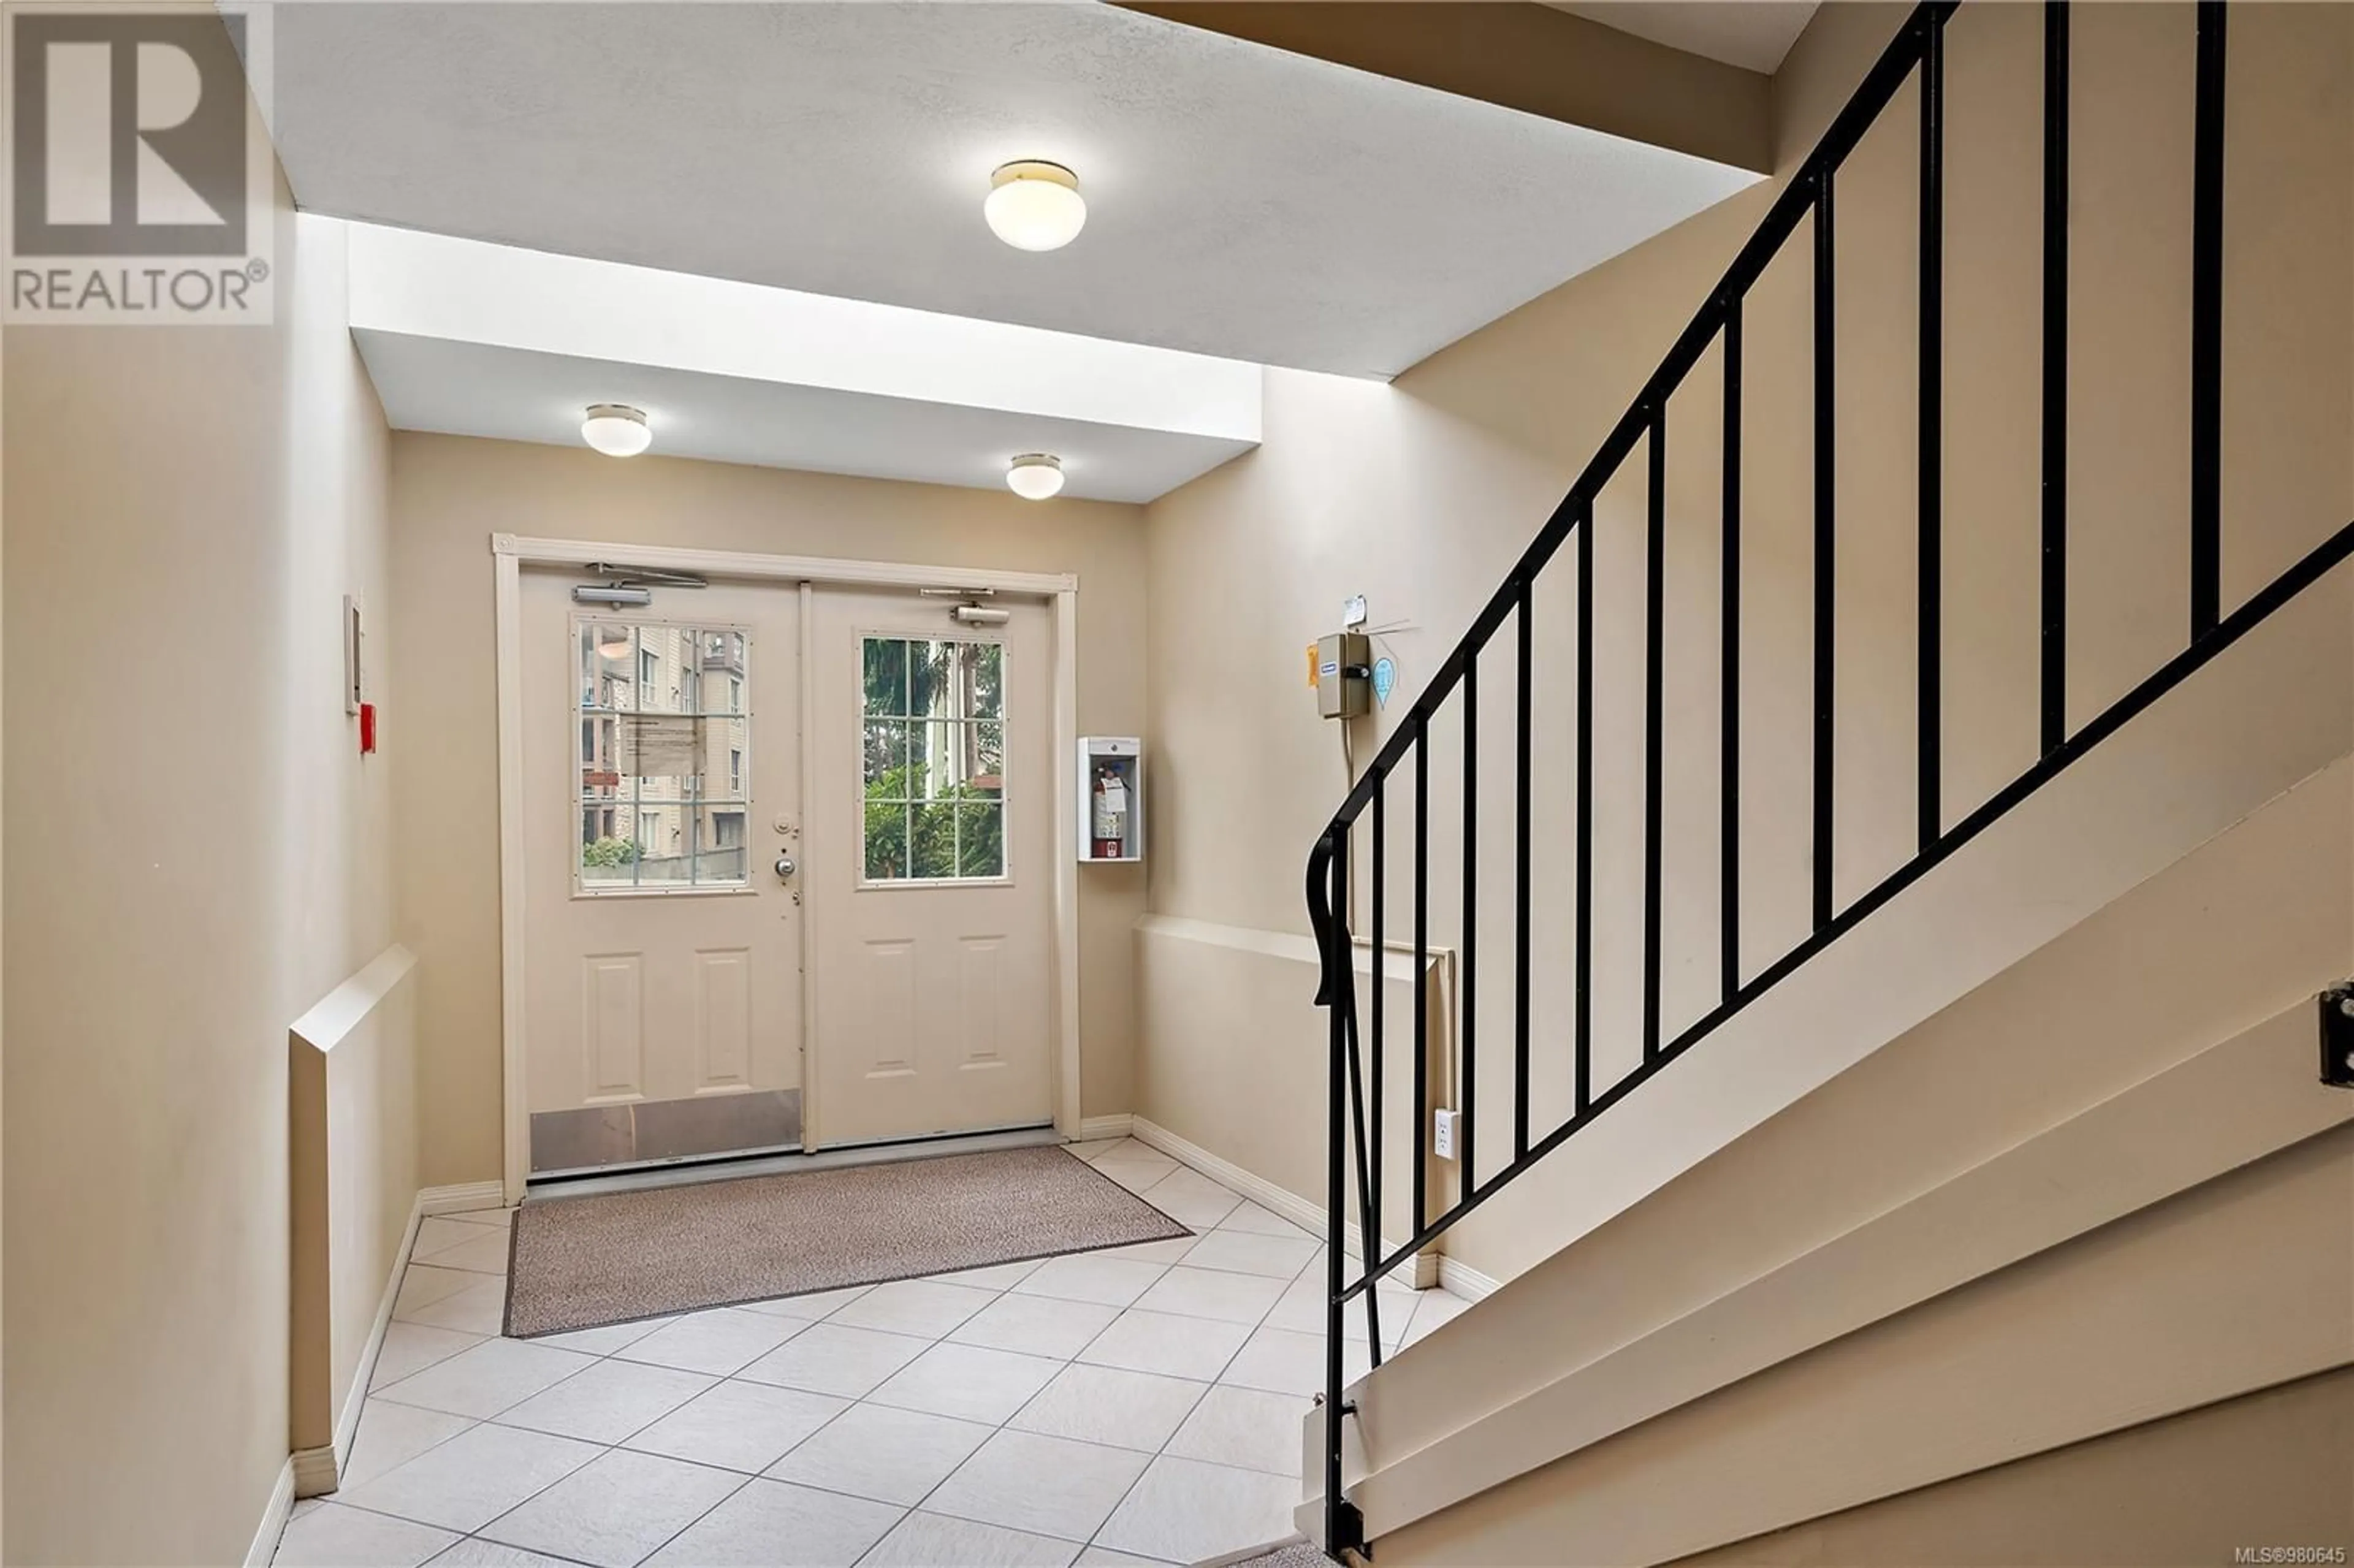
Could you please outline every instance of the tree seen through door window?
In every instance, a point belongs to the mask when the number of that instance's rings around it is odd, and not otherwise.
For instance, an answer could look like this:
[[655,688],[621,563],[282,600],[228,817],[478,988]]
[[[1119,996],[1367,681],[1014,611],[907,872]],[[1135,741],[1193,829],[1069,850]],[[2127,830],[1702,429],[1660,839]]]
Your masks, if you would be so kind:
[[864,870],[870,882],[1002,877],[1005,874],[1003,648],[995,642],[870,636],[862,639],[863,713]]

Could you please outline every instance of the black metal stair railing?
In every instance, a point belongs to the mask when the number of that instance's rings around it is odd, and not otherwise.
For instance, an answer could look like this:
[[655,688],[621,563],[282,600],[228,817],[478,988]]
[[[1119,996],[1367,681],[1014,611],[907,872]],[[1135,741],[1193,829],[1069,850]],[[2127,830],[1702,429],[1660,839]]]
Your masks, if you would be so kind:
[[[2106,709],[2071,732],[2065,721],[2069,9],[2066,0],[2045,0],[2038,758],[2020,776],[1948,827],[1940,800],[1945,26],[1959,0],[1928,0],[1915,7],[1632,404],[1369,766],[1313,846],[1307,867],[1307,903],[1321,965],[1318,1001],[1329,1011],[1327,1333],[1322,1456],[1325,1548],[1333,1555],[1363,1546],[1363,1520],[1343,1490],[1344,1311],[1362,1297],[1373,1365],[1383,1357],[1376,1283],[2354,554],[2353,523],[2227,614],[2220,605],[2224,7],[2221,0],[2199,0],[2194,92],[2188,645]],[[1917,850],[1912,858],[1852,902],[1838,902],[1832,881],[1836,497],[1833,311],[1836,174],[1900,89],[1918,73],[1919,123]],[[1812,219],[1813,534],[1810,931],[1778,959],[1745,975],[1738,957],[1743,301],[1805,219]],[[1662,910],[1665,506],[1669,398],[1720,342],[1724,406],[1722,447],[1719,1001],[1693,1023],[1662,1039]],[[1641,1063],[1605,1086],[1592,1081],[1594,809],[1593,541],[1596,498],[1641,442],[1647,453]],[[1412,1123],[1406,1239],[1384,1251],[1383,1125],[1389,783],[1405,770],[1412,779],[1411,942],[1418,978],[1428,971],[1431,723],[1446,703],[1460,705],[1463,919],[1457,949],[1458,1198],[1437,1215],[1429,1212],[1429,1016],[1418,1004],[1413,1017]],[[1575,825],[1569,1116],[1548,1129],[1529,1125],[1532,1056],[1530,835],[1533,583],[1565,544],[1575,544]],[[1510,1160],[1483,1178],[1477,1169],[1479,660],[1511,619],[1516,753]],[[1351,923],[1352,838],[1370,814],[1371,1047],[1361,1041]],[[1348,1255],[1346,1212],[1353,1202],[1360,1256]]]

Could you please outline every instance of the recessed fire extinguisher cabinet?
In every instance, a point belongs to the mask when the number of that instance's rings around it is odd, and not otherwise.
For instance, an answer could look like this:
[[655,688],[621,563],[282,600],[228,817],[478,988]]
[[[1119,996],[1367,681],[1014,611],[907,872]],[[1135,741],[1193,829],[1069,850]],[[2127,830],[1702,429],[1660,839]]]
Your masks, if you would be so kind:
[[1132,863],[1140,862],[1143,840],[1141,739],[1129,736],[1082,737],[1077,743],[1078,793],[1077,858],[1089,863]]

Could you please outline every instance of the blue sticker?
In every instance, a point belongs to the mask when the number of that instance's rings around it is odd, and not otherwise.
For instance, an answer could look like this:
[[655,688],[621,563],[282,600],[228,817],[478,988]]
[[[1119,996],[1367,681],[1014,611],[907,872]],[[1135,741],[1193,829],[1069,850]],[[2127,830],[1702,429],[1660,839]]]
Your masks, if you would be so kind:
[[1395,668],[1393,661],[1385,656],[1375,662],[1372,668],[1372,679],[1374,694],[1380,705],[1385,706],[1395,683]]

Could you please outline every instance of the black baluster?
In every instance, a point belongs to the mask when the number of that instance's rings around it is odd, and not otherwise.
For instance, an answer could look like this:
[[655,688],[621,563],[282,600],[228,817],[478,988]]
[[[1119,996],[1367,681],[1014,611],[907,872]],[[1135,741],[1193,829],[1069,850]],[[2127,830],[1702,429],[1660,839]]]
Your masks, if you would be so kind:
[[1816,928],[1829,925],[1833,916],[1834,808],[1833,799],[1835,598],[1835,304],[1831,172],[1827,166],[1818,174],[1814,237],[1814,556],[1815,584],[1813,689],[1812,913]]
[[2225,6],[2221,0],[2202,0],[2198,4],[2195,81],[2190,481],[2191,538],[2190,576],[2192,633],[2194,639],[2214,630],[2220,616],[2221,524],[2220,511],[2222,367]]
[[1477,1088],[1477,963],[1478,665],[1476,650],[1466,663],[1460,686],[1464,704],[1463,845],[1459,1082],[1457,1159],[1460,1174],[1458,1202],[1468,1200],[1476,1189],[1474,1137]]
[[1529,1135],[1531,1029],[1532,768],[1532,603],[1530,581],[1524,577],[1519,584],[1516,705],[1517,710],[1515,942],[1513,1157],[1516,1161],[1527,1153]]
[[1740,565],[1742,387],[1742,302],[1737,295],[1726,302],[1724,327],[1724,380],[1722,553],[1720,863],[1721,890],[1721,990],[1727,1000],[1739,989],[1739,948]]
[[1664,400],[1653,406],[1648,444],[1649,491],[1647,525],[1646,626],[1645,810],[1642,1043],[1646,1060],[1657,1054],[1660,1042],[1661,993],[1664,673],[1665,466],[1666,414]]
[[1921,74],[1921,137],[1919,190],[1920,252],[1918,436],[1917,568],[1919,598],[1917,673],[1917,842],[1925,850],[1941,833],[1942,643],[1942,492],[1943,22],[1932,12],[1921,20],[1925,32]]
[[2045,17],[2044,171],[2041,431],[2041,744],[2046,753],[2061,745],[2066,735],[2065,692],[2068,333],[2069,15],[2067,0],[2047,0]]

